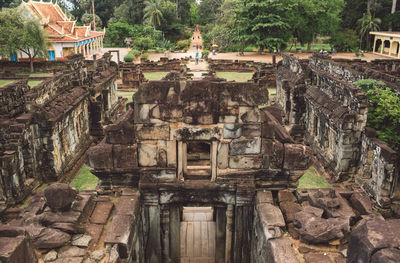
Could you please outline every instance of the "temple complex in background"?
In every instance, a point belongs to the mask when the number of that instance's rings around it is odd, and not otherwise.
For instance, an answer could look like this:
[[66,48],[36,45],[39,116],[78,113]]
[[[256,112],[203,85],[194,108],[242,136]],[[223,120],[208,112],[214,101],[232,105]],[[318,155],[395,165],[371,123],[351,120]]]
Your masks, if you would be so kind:
[[[75,54],[81,54],[86,57],[95,53],[103,46],[104,31],[102,32],[92,31],[90,26],[77,26],[75,21],[74,21],[64,13],[57,3],[49,2],[42,2],[30,1],[28,2],[22,2],[19,8],[22,10],[23,15],[37,17],[42,25],[48,37],[48,60],[66,60],[67,56]],[[15,61],[19,61],[28,60],[27,55],[20,52],[10,55],[10,60]]]

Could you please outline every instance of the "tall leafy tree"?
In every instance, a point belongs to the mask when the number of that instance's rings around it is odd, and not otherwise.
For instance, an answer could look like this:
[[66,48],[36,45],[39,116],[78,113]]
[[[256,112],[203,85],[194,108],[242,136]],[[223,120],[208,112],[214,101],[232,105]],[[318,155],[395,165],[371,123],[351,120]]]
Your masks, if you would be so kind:
[[220,8],[224,1],[225,0],[201,0],[198,10],[199,16],[199,23],[203,25],[210,24],[212,23],[219,17],[220,13]]
[[366,13],[362,18],[358,20],[359,32],[361,37],[361,41],[362,43],[362,39],[366,36],[366,47],[369,48],[370,46],[370,39],[369,32],[374,31],[379,31],[379,26],[381,23],[381,19],[379,18],[375,18],[370,14],[372,13]]
[[145,0],[144,19],[149,21],[149,22],[153,27],[154,29],[161,24],[161,20],[163,17],[162,10],[161,12],[162,7],[162,3],[161,0],[147,0],[146,2]]
[[344,5],[344,0],[308,0],[298,1],[296,0],[292,2],[292,10],[290,13],[290,24],[295,38],[303,44],[308,44],[308,51],[310,51],[312,42],[316,34],[329,34],[337,30],[340,24],[341,19],[340,14]]
[[0,12],[0,54],[7,56],[12,53],[20,51],[26,54],[29,58],[31,72],[34,72],[33,63],[34,58],[46,56],[46,37],[40,23],[35,19],[24,17],[23,18],[19,10],[14,9],[7,9]]
[[236,11],[236,21],[239,32],[238,33],[238,40],[250,44],[257,45],[262,52],[266,47],[271,51],[275,49],[280,49],[284,47],[290,37],[289,28],[290,30],[289,20],[287,16],[290,10],[290,2],[285,0],[238,0],[238,7]]

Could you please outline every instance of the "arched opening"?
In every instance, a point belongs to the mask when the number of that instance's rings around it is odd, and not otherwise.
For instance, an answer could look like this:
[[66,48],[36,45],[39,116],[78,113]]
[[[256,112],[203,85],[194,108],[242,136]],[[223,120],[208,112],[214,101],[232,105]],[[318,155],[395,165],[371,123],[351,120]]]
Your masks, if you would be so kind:
[[382,47],[382,40],[381,39],[377,39],[375,44],[375,48],[374,52],[380,52],[380,48]]

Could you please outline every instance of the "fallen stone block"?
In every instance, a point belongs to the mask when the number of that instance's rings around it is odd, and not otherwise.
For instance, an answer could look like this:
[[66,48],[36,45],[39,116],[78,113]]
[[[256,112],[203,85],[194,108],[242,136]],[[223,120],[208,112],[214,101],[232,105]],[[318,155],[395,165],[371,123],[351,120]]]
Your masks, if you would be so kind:
[[35,252],[28,233],[22,228],[7,226],[0,226],[0,262],[7,263],[13,263],[30,262],[34,263],[38,262]]
[[46,188],[44,191],[44,197],[46,201],[46,204],[54,211],[66,211],[70,209],[72,204],[75,200],[77,196],[78,191],[70,187],[69,185],[61,183],[54,183]]
[[370,199],[365,193],[361,192],[355,192],[351,195],[350,200],[350,202],[353,208],[357,210],[360,214],[360,215],[364,215],[371,214],[372,212],[372,203]]
[[299,262],[295,254],[294,248],[292,247],[292,243],[289,238],[285,237],[281,237],[281,238],[270,239],[268,240],[267,249],[267,262],[272,263],[297,263]]

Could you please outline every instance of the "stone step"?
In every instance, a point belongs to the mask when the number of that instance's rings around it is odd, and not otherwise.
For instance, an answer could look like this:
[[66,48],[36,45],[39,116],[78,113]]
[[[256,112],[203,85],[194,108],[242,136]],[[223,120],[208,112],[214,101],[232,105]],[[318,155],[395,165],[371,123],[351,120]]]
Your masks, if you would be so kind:
[[109,202],[97,202],[94,210],[90,218],[90,223],[95,224],[106,224],[108,220],[110,214],[113,208],[113,203]]

